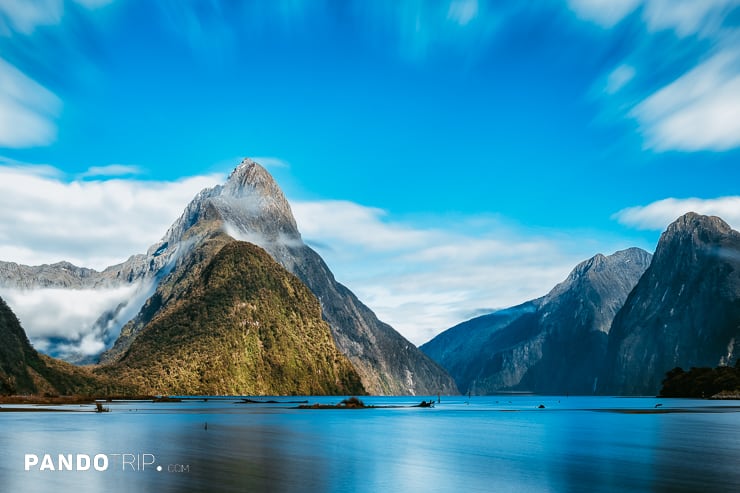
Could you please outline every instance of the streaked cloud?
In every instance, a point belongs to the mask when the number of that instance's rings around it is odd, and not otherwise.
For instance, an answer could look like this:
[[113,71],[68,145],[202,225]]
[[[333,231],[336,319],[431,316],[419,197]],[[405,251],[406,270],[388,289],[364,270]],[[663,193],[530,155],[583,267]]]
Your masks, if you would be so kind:
[[60,99],[50,91],[30,78],[12,65],[0,57],[0,147],[18,148],[31,146],[48,145],[56,139],[56,127],[54,120],[61,109],[62,104]]
[[87,171],[79,175],[80,178],[104,178],[129,176],[142,174],[142,170],[139,166],[113,164],[111,165],[90,167]]
[[641,0],[567,0],[568,7],[581,19],[593,22],[605,28],[611,28],[633,11],[640,5]]
[[703,37],[707,36],[712,37],[722,31],[724,20],[731,12],[734,7],[740,5],[740,0],[708,0],[704,1],[690,0],[644,0],[644,7],[642,16],[650,30],[655,31],[666,29],[672,29],[680,38],[697,34]]
[[[65,0],[3,0],[0,4],[0,35],[10,36],[14,33],[25,35],[32,34],[37,27],[59,24],[63,19],[65,4]],[[114,2],[116,0],[74,0],[66,3],[76,4],[88,9],[96,9]]]
[[414,61],[424,60],[438,49],[453,49],[469,57],[475,57],[490,40],[513,11],[519,10],[519,6],[499,4],[478,0],[449,0],[438,2],[429,2],[418,0],[399,2],[388,0],[381,0],[374,2],[351,2],[351,9],[360,24],[359,31],[374,37],[380,37],[398,50],[398,54],[404,59]]
[[73,0],[77,3],[89,9],[95,9],[100,8],[113,3],[116,0]]
[[740,146],[740,62],[740,50],[720,52],[647,98],[635,107],[631,114],[639,123],[646,140],[646,145],[658,151],[674,150],[689,151],[707,150],[724,151]]
[[727,222],[733,229],[740,230],[740,195],[710,199],[690,198],[681,199],[677,198],[668,198],[643,206],[637,206],[626,208],[614,214],[613,218],[625,225],[639,229],[650,230],[663,230],[680,216],[689,212],[694,212],[705,215],[718,216]]
[[626,64],[622,64],[613,70],[608,76],[605,89],[604,89],[607,94],[613,94],[619,91],[633,79],[636,72],[634,67]]
[[707,34],[711,35],[721,28],[725,17],[739,4],[738,0],[711,0],[707,1],[687,0],[566,0],[568,6],[580,19],[595,23],[605,28],[612,28],[631,13],[639,9],[642,18],[650,31],[657,31],[667,29],[674,30],[677,35],[683,37],[695,34]]
[[[486,310],[511,306],[543,295],[564,278],[577,263],[605,248],[586,234],[558,234],[508,225],[494,217],[429,217],[422,220],[395,221],[383,210],[345,201],[318,201],[314,202],[293,202],[292,207],[304,240],[315,247],[327,262],[339,281],[347,285],[383,319],[416,344],[425,342],[441,331]],[[609,250],[628,246],[611,244]]]
[[[740,146],[740,120],[736,117],[740,112],[740,52],[737,48],[740,30],[730,17],[739,14],[740,0],[719,0],[702,2],[693,0],[568,0],[568,5],[579,18],[593,22],[605,28],[611,28],[632,12],[639,12],[635,22],[641,23],[642,32],[637,31],[629,41],[632,48],[623,61],[613,68],[604,87],[605,104],[614,104],[622,115],[635,120],[644,139],[645,147],[658,152],[671,151],[726,151]],[[662,48],[668,52],[674,51],[679,55],[659,61],[662,71],[673,70],[676,75],[666,83],[663,79],[658,85],[649,80],[654,71],[656,60],[649,56],[651,43],[659,37],[664,43],[671,43],[676,49]],[[637,73],[645,73],[635,90],[625,97],[616,97],[626,84],[635,79]],[[670,31],[674,36],[665,38],[666,31]]]
[[[62,110],[62,101],[57,95],[28,76],[24,71],[0,57],[0,147],[13,148],[24,148],[50,145],[56,140],[57,134],[56,119]],[[78,6],[90,10],[97,9],[113,2],[115,0],[77,0],[73,1],[55,0],[2,0],[0,4],[0,35],[11,39],[29,37],[40,27],[58,25],[62,23],[66,6]]]
[[0,4],[0,33],[9,35],[13,32],[17,32],[23,34],[31,34],[38,26],[58,24],[62,18],[64,5],[62,0],[3,0]]
[[448,11],[447,17],[462,26],[466,25],[476,18],[478,11],[478,0],[456,0],[451,2]]

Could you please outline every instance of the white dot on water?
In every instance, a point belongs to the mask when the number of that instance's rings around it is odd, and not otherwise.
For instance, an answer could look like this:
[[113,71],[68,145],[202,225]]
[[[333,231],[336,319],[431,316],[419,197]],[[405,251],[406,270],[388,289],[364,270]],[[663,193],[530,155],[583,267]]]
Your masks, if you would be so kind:
[[161,472],[162,470],[162,466],[160,465],[161,466],[157,466],[157,468],[156,468],[158,472]]

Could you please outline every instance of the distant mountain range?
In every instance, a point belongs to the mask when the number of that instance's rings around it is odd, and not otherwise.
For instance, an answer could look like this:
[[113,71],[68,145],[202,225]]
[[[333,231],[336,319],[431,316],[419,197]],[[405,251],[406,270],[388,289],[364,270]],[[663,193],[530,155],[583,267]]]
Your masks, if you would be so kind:
[[[102,375],[113,375],[111,368],[135,381],[137,388],[168,393],[173,391],[259,393],[348,393],[362,390],[374,394],[457,394],[455,383],[445,370],[381,320],[349,290],[338,282],[319,255],[303,243],[287,200],[269,173],[254,161],[246,159],[232,173],[225,184],[201,191],[159,242],[149,248],[146,254],[134,255],[125,262],[98,272],[65,263],[32,267],[0,262],[0,288],[29,291],[47,289],[88,290],[92,294],[106,292],[107,304],[89,330],[109,348],[99,357],[104,368],[95,371]],[[222,248],[243,253],[229,256],[231,264],[224,272],[261,272],[259,281],[266,270],[283,281],[270,281],[263,294],[273,300],[271,311],[283,306],[283,314],[251,312],[255,320],[243,319],[238,323],[258,323],[262,329],[257,331],[242,327],[243,337],[231,332],[243,306],[256,305],[251,292],[220,291],[232,306],[209,294],[213,289],[213,279],[200,277],[216,263],[223,268]],[[76,362],[90,362],[96,355],[65,353],[63,349],[81,341],[56,340],[48,352]],[[285,296],[297,295],[297,285],[279,294],[267,292],[295,281],[306,286],[311,297],[293,306]],[[287,273],[265,265],[264,259],[242,246],[230,246],[234,242],[248,242],[257,246]],[[321,324],[311,318],[315,301],[331,335],[327,340]],[[231,280],[236,286],[251,282],[236,277]],[[248,378],[248,372],[267,381],[259,383]],[[223,332],[215,331],[216,320],[223,322]],[[177,344],[161,344],[168,337],[173,337]],[[252,262],[263,266],[262,270],[251,269]],[[153,372],[160,376],[158,380],[148,376]],[[270,329],[262,324],[272,319]]]
[[633,248],[608,256],[598,255],[578,265],[565,280],[554,288],[545,296],[518,306],[473,319],[449,329],[420,348],[448,369],[455,379],[461,391],[479,394],[487,394],[503,390],[517,390],[541,393],[569,393],[586,394],[594,392],[606,353],[609,330],[612,320],[650,263],[651,255],[643,250]]
[[578,265],[565,280],[544,297],[507,309],[464,322],[442,333],[420,348],[450,371],[463,393],[487,394],[502,391],[528,391],[541,393],[574,394],[656,395],[666,373],[675,367],[710,366],[735,363],[740,343],[740,235],[720,219],[689,213],[672,223],[661,237],[654,256],[638,249],[625,250],[606,257],[598,255]]

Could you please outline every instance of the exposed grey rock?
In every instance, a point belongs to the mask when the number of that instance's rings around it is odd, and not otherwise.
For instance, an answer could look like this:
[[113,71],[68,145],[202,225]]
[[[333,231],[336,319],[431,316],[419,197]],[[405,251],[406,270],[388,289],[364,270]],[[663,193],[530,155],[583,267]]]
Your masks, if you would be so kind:
[[102,274],[92,269],[80,268],[68,262],[61,262],[53,264],[46,264],[39,266],[28,266],[10,262],[0,262],[0,286],[25,289],[55,287],[72,288],[93,287],[102,281]]
[[579,264],[566,279],[543,297],[512,308],[473,319],[444,332],[420,348],[450,371],[461,391],[479,394],[487,394],[503,390],[518,390],[545,393],[589,394],[594,392],[606,351],[608,334],[612,320],[649,264],[651,255],[641,249],[631,248],[606,257],[600,254]]
[[146,255],[139,254],[132,256],[124,262],[108,267],[102,271],[76,266],[66,261],[38,266],[28,266],[15,263],[0,261],[0,287],[23,289],[58,288],[75,289],[110,287],[115,287],[154,277],[167,262],[168,257],[150,254]]
[[615,318],[611,329],[606,366],[599,391],[614,394],[656,395],[666,372],[678,366],[685,368],[733,364],[740,352],[740,234],[719,218],[688,213],[671,224],[660,238],[652,263]]

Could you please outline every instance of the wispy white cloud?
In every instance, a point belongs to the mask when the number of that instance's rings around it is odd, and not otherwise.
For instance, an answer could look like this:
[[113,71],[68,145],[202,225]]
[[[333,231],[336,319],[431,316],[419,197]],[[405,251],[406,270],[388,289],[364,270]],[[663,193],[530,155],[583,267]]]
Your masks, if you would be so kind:
[[[425,342],[444,329],[487,310],[511,306],[543,295],[564,278],[578,262],[595,254],[605,246],[582,234],[567,235],[533,231],[507,225],[493,217],[443,217],[427,218],[423,221],[392,221],[385,211],[350,202],[336,201],[292,202],[297,222],[305,241],[314,246],[325,259],[339,280],[347,285],[383,319],[416,344]],[[610,245],[610,250],[629,245]]]
[[[291,205],[303,236],[309,239],[315,239],[328,244],[347,244],[356,243],[369,251],[377,252],[398,250],[400,248],[415,248],[433,241],[428,232],[409,228],[401,225],[389,224],[382,220],[386,213],[383,209],[364,206],[348,201],[327,200],[312,202],[296,202]],[[325,218],[331,218],[328,222]]]
[[47,167],[0,166],[0,259],[34,265],[67,260],[78,265],[100,269],[124,260],[134,253],[143,253],[152,244],[157,242],[199,190],[223,181],[222,175],[198,176],[170,182],[149,181],[130,179],[103,179],[92,181],[65,181],[61,175],[52,175]]
[[[23,148],[48,145],[55,141],[57,135],[56,120],[62,108],[62,101],[57,95],[31,78],[22,70],[0,57],[0,147],[15,148]],[[59,25],[63,22],[65,5],[78,5],[86,9],[97,9],[113,2],[114,0],[28,0],[1,0],[0,5],[0,36],[13,38],[31,36],[39,27]]]
[[640,4],[642,0],[567,0],[569,8],[581,19],[593,22],[605,28],[611,28],[636,9]]
[[[14,34],[28,35],[33,33],[38,27],[56,25],[62,21],[65,8],[65,0],[3,0],[0,4],[0,35],[8,36]],[[116,0],[74,0],[66,3],[79,5],[87,9],[97,9],[114,2]]]
[[[660,152],[673,150],[689,152],[698,151],[726,151],[740,146],[740,119],[736,118],[740,111],[740,52],[737,48],[740,32],[736,22],[727,22],[728,17],[739,12],[740,0],[697,1],[693,0],[568,0],[568,5],[577,16],[609,29],[630,13],[640,11],[637,20],[645,28],[631,42],[635,49],[609,73],[602,90],[608,104],[616,104],[621,114],[636,121],[647,148]],[[675,69],[677,74],[673,80],[659,86],[653,85],[647,80],[653,72],[654,58],[643,56],[654,37],[663,36],[662,44],[666,42],[665,31],[672,32],[677,54]],[[637,73],[646,74],[636,89],[623,98],[620,91],[635,78]]]
[[447,0],[439,2],[430,2],[419,0],[400,2],[389,0],[379,0],[374,2],[352,2],[350,8],[355,12],[355,18],[364,23],[360,32],[368,32],[372,36],[381,36],[390,43],[396,45],[400,56],[409,60],[424,60],[431,53],[439,49],[458,49],[467,56],[475,56],[500,28],[512,11],[516,11],[520,7],[476,0]]
[[61,108],[61,100],[51,92],[24,74],[12,65],[0,58],[0,147],[16,148],[51,144],[56,138],[56,127],[54,120]]
[[683,199],[675,198],[663,199],[644,206],[629,207],[614,214],[613,218],[617,220],[624,225],[646,230],[663,230],[680,216],[689,212],[694,212],[705,215],[719,216],[735,229],[740,231],[740,195],[710,199],[690,198]]
[[659,151],[672,150],[692,151],[703,150],[724,151],[740,146],[740,62],[740,50],[736,51],[722,51],[647,98],[635,107],[631,114],[639,123],[646,140],[647,145]]
[[86,171],[78,176],[81,178],[101,178],[120,177],[143,174],[141,167],[131,165],[111,164],[111,165],[91,167]]
[[64,4],[62,0],[3,0],[0,4],[0,32],[8,36],[13,32],[17,32],[23,34],[31,34],[38,26],[58,24],[62,18]]
[[721,30],[725,18],[736,6],[740,5],[740,0],[707,0],[703,1],[691,0],[644,0],[644,7],[642,16],[650,30],[657,31],[668,29],[673,30],[680,38],[696,34],[703,36],[713,36]]
[[456,0],[451,2],[448,11],[447,18],[462,26],[466,25],[476,18],[479,9],[478,0]]
[[73,0],[78,4],[83,6],[89,9],[95,9],[103,7],[108,5],[114,3],[115,0]]
[[613,94],[619,91],[635,77],[635,68],[626,64],[620,65],[610,73],[607,79],[605,90],[606,94]]
[[725,17],[740,3],[738,0],[709,0],[705,1],[689,0],[566,0],[568,6],[574,14],[584,21],[589,21],[606,28],[612,28],[627,16],[640,8],[641,17],[650,31],[658,31],[668,29],[673,30],[678,36],[683,37],[695,34],[706,35],[712,35],[721,28]]

